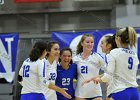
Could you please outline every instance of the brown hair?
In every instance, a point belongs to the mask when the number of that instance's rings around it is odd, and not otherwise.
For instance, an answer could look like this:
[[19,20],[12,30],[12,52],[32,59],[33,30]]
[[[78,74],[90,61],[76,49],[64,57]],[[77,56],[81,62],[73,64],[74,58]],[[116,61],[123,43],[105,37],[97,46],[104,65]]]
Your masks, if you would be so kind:
[[121,39],[122,43],[129,44],[132,49],[133,46],[136,47],[137,35],[137,34],[134,28],[132,27],[127,27],[125,28],[119,29],[116,34],[117,37],[118,35]]
[[77,46],[77,49],[76,54],[78,54],[82,52],[83,52],[83,48],[81,44],[85,39],[87,37],[93,37],[94,40],[94,36],[90,34],[84,34],[81,39]]
[[115,48],[117,48],[117,46],[115,40],[115,34],[112,36],[107,35],[105,36],[106,42],[107,44],[111,44],[111,50]]
[[58,44],[58,45],[60,44],[56,41],[50,41],[48,44],[48,49],[47,58],[49,56],[49,52],[50,52],[54,44]]
[[[72,52],[71,48],[64,48],[60,51],[60,55],[61,57],[64,51],[69,51],[71,55],[72,58]],[[70,64],[74,63],[73,62],[71,58]],[[59,57],[59,62],[61,62],[61,59]]]
[[41,56],[45,49],[47,51],[48,48],[47,43],[48,42],[39,41],[35,43],[32,50],[31,51],[29,55],[29,57],[31,61],[35,61]]

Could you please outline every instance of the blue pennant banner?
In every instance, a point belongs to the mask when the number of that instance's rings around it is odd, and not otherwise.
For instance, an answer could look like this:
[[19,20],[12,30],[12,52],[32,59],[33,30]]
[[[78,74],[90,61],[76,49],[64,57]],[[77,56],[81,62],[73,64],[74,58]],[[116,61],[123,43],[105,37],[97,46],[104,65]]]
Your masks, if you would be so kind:
[[16,61],[17,50],[19,37],[17,33],[8,33],[4,34],[0,34],[0,78],[5,78],[8,82],[12,82],[14,78],[15,71]]

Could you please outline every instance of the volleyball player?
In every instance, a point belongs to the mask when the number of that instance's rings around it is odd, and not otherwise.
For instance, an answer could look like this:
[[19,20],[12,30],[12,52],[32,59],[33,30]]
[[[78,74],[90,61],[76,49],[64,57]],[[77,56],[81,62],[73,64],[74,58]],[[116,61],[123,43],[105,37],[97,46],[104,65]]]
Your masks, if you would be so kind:
[[57,70],[56,72],[57,68],[57,64],[59,56],[60,51],[59,50],[59,46],[58,42],[56,42],[52,41],[48,43],[48,52],[47,57],[45,61],[46,67],[44,69],[44,76],[46,77],[48,86],[46,89],[46,86],[43,86],[44,93],[46,98],[46,100],[57,100],[56,91],[60,93],[65,97],[70,99],[71,97],[68,93],[67,95],[66,89],[60,88],[59,87],[55,85],[55,81],[57,76]]
[[137,55],[132,49],[132,47],[135,47],[137,35],[134,29],[135,28],[129,27],[125,28],[123,28],[118,30],[116,34],[115,40],[118,48],[112,50],[109,55],[107,71],[104,75],[103,77],[94,79],[95,84],[96,83],[100,82],[100,83],[104,82],[108,82],[111,78],[111,82],[108,87],[107,91],[108,91],[107,95],[113,99],[116,100],[139,100],[139,94],[137,89],[138,85],[136,81],[136,75],[139,62]]
[[82,85],[82,84],[84,81],[85,80],[95,76],[99,75],[99,71],[101,67],[105,65],[104,59],[97,53],[93,52],[94,38],[92,35],[88,34],[84,34],[81,39],[77,47],[77,55],[73,58],[73,62],[77,64],[78,75],[77,79],[77,83],[75,92],[76,100],[102,100],[102,91],[100,85],[101,84],[96,84],[98,85],[91,83],[87,84],[83,86]]
[[30,53],[29,58],[26,59],[23,63],[21,68],[19,72],[19,75],[22,76],[22,84],[23,88],[22,86],[21,96],[20,100],[46,100],[44,94],[43,96],[43,92],[41,88],[41,84],[43,83],[42,80],[41,74],[43,74],[41,70],[40,69],[44,67],[44,60],[43,60],[45,57],[47,53],[47,43],[43,42],[36,42],[33,48]]
[[57,72],[56,85],[62,88],[66,88],[67,90],[66,92],[72,96],[72,97],[73,98],[69,99],[65,97],[61,94],[57,92],[57,100],[75,100],[75,93],[73,81],[76,77],[77,75],[77,65],[72,62],[72,50],[69,48],[65,48],[61,50],[60,53],[60,59],[59,63],[57,67]]

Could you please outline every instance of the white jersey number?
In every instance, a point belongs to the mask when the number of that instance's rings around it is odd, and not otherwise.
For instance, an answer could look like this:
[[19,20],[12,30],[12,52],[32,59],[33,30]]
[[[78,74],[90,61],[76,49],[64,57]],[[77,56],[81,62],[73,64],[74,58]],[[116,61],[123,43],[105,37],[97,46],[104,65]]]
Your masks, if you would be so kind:
[[62,78],[62,84],[63,86],[70,85],[70,78]]

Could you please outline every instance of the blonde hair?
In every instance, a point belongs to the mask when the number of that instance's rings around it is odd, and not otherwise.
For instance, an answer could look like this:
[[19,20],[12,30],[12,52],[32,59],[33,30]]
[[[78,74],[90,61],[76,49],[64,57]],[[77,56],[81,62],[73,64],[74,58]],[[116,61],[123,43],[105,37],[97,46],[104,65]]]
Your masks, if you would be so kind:
[[85,38],[89,37],[93,37],[94,40],[94,36],[90,34],[84,34],[81,39],[77,46],[77,49],[76,54],[78,54],[82,52],[83,52],[83,48],[81,44],[85,39]]
[[136,47],[137,35],[137,34],[134,28],[132,27],[127,27],[125,28],[119,29],[116,34],[116,36],[122,37],[121,38],[122,43],[129,44],[132,49],[133,46]]

